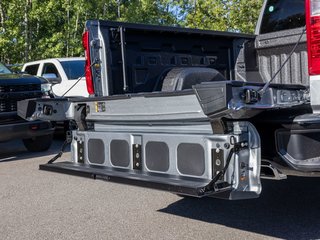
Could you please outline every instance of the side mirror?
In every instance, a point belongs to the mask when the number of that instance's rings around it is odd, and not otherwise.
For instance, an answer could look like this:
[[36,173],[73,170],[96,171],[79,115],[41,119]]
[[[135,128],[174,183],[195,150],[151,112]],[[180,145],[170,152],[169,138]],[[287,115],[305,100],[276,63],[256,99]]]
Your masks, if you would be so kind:
[[61,82],[61,78],[60,78],[54,73],[45,73],[47,74],[43,74],[42,77],[46,79],[52,84],[57,84]]

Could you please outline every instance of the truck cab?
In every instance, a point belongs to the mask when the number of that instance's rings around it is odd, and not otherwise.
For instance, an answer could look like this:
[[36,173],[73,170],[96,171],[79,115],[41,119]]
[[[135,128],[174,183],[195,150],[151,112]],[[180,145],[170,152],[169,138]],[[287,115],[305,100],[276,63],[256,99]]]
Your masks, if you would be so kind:
[[86,87],[84,76],[84,67],[85,59],[81,57],[75,57],[71,58],[56,58],[40,60],[26,63],[23,66],[21,70],[29,74],[43,77],[47,79],[52,85],[52,92],[56,97],[60,97],[64,95],[68,97],[87,97],[88,93]]

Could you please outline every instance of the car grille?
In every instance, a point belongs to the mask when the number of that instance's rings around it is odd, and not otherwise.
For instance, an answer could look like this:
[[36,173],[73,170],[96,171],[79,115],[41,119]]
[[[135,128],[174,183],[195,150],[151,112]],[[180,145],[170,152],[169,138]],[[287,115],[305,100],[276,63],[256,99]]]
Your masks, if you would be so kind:
[[0,113],[5,113],[17,111],[17,102],[24,99],[32,98],[41,97],[42,93],[41,92],[41,85],[39,84],[27,84],[25,85],[0,85]]
[[20,92],[31,91],[39,91],[41,90],[41,86],[38,84],[28,84],[26,85],[6,85],[0,86],[0,93]]
[[0,112],[8,112],[17,111],[17,100],[0,100]]

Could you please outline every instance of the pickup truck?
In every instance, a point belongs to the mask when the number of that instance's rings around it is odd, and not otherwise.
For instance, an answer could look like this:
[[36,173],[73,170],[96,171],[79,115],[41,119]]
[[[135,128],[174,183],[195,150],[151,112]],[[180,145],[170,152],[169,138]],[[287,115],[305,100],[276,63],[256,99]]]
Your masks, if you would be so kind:
[[73,124],[71,147],[71,160],[40,165],[40,169],[153,188],[196,197],[215,197],[227,199],[246,199],[258,197],[262,189],[260,177],[281,180],[290,175],[301,176],[320,176],[320,101],[319,34],[320,6],[318,0],[266,0],[262,8],[255,35],[114,22],[99,20],[86,21],[83,41],[86,57],[86,82],[90,98],[38,100],[34,113],[23,116],[27,119],[60,120],[71,120]]
[[22,139],[25,147],[30,151],[45,151],[50,147],[52,140],[53,129],[50,122],[46,121],[41,121],[29,122],[21,118],[17,114],[17,102],[21,100],[35,98],[40,98],[46,96],[49,89],[48,86],[48,82],[44,79],[24,74],[20,74],[14,73],[2,64],[0,62],[0,138],[0,142],[8,141],[14,139]]
[[52,92],[56,97],[60,97],[64,95],[68,97],[87,97],[88,93],[86,87],[84,76],[84,71],[85,59],[82,57],[74,57],[72,58],[56,58],[40,60],[35,61],[26,63],[22,67],[22,71],[32,75],[40,76],[46,78],[52,85]]

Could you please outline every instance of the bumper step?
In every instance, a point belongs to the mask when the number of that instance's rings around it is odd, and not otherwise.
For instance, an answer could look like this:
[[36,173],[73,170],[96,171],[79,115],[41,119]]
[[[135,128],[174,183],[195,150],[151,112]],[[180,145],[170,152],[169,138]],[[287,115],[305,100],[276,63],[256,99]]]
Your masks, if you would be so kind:
[[[172,192],[179,194],[197,197],[205,197],[213,194],[212,192],[204,193],[200,191],[210,183],[210,179],[187,178],[183,178],[170,175],[160,174],[147,174],[140,171],[132,170],[119,169],[74,163],[69,161],[64,162],[58,162],[50,164],[44,164],[39,166],[39,169],[49,171],[67,174],[108,181],[112,182],[121,183],[138,186],[161,190]],[[225,191],[230,191],[230,189],[225,189]]]

